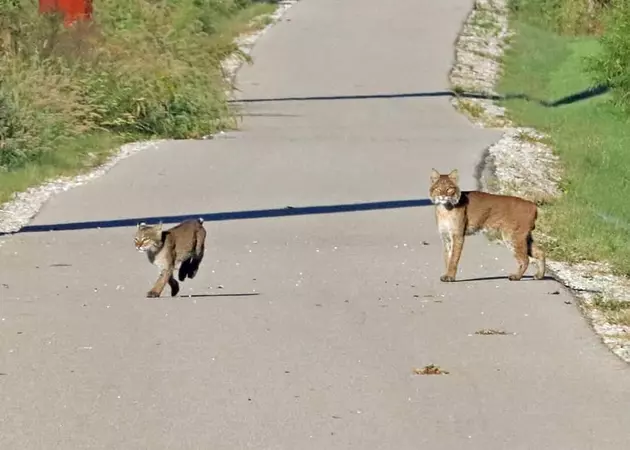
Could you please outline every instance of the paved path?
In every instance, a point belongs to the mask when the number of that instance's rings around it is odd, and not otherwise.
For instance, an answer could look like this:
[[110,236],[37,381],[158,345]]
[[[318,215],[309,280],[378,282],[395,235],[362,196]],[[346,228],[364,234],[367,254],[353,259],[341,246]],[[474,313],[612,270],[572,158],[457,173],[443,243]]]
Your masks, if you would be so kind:
[[[471,4],[470,0],[305,0],[290,10],[285,19],[259,42],[254,53],[256,64],[241,70],[239,81],[243,99],[269,99],[245,104],[244,129],[224,140],[170,143],[128,159],[98,181],[55,197],[32,223],[39,225],[100,221],[101,230],[85,223],[83,229],[14,235],[0,249],[0,309],[0,448],[4,450],[275,449],[297,450],[526,449],[630,449],[630,377],[627,367],[601,345],[568,297],[554,281],[509,283],[504,277],[514,264],[508,252],[481,237],[468,240],[463,254],[459,284],[441,284],[442,261],[432,208],[425,206],[430,168],[461,170],[465,187],[474,188],[473,170],[483,148],[497,138],[496,132],[476,129],[454,111],[446,97],[422,96],[446,89],[454,38]],[[209,251],[197,279],[183,285],[184,298],[143,299],[156,273],[132,245],[134,218],[243,211],[243,215],[225,215],[207,223]],[[412,368],[434,363],[450,371],[448,376],[413,376]],[[474,336],[480,328],[502,328],[518,334],[511,336]],[[396,94],[391,98],[370,97],[378,94]]]

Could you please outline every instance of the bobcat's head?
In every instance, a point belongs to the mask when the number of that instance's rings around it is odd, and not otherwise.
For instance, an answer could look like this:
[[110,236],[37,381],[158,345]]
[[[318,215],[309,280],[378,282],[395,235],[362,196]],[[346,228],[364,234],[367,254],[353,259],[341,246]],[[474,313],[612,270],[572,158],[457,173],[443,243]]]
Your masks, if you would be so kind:
[[452,170],[449,174],[441,174],[434,169],[432,169],[431,178],[430,177],[431,183],[429,193],[432,202],[437,205],[443,205],[449,208],[455,206],[459,203],[461,195],[461,191],[458,185],[458,173],[457,169]]
[[148,225],[144,223],[138,223],[134,241],[136,249],[141,252],[146,252],[152,250],[156,250],[162,246],[162,224],[154,225]]

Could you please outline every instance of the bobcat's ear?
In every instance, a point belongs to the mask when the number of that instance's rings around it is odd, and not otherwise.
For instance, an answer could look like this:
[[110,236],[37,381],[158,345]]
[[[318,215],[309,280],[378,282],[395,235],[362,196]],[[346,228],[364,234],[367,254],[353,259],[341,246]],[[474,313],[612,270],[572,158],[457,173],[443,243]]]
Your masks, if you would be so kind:
[[458,175],[458,169],[455,169],[451,171],[448,176],[454,183],[458,183],[459,176]]
[[435,183],[440,177],[440,173],[435,169],[433,168],[432,170],[430,179],[431,183]]
[[139,222],[137,225],[138,230],[141,226],[146,226],[146,223],[144,222]]
[[158,224],[154,226],[157,231],[158,232],[162,232],[163,225],[161,221],[159,224],[158,222]]

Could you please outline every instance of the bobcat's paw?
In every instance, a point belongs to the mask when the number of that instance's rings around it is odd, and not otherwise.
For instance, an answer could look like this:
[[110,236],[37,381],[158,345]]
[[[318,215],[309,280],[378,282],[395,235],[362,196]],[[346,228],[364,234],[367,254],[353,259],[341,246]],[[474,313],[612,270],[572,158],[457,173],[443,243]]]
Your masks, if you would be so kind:
[[454,276],[444,275],[440,277],[440,281],[445,282],[453,282],[455,281],[455,277]]
[[512,281],[517,281],[521,280],[522,277],[516,274],[510,274],[508,277],[509,280]]
[[147,292],[146,297],[149,298],[158,298],[160,295],[161,294],[155,291],[151,290],[152,291]]
[[540,274],[542,273],[537,273],[534,275],[534,279],[536,280],[540,280],[544,279],[544,273]]

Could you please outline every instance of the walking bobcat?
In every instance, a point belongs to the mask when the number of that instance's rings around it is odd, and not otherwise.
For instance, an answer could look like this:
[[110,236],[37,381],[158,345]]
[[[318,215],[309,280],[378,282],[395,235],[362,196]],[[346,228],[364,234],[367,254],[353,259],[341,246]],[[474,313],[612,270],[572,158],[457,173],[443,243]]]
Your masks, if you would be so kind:
[[179,284],[173,276],[174,270],[179,266],[178,278],[181,283],[187,278],[194,278],[203,259],[206,234],[202,219],[194,219],[185,221],[168,230],[163,231],[161,223],[157,225],[138,224],[134,241],[136,249],[141,252],[146,252],[150,262],[160,268],[160,274],[152,289],[145,295],[150,298],[160,296],[166,284],[170,286],[171,296],[176,296],[179,291]]
[[477,191],[462,192],[458,185],[458,173],[456,169],[447,174],[441,174],[434,169],[431,174],[429,194],[432,201],[436,206],[436,216],[438,227],[443,243],[446,272],[440,279],[444,282],[454,282],[465,236],[481,231],[495,230],[500,232],[505,243],[513,252],[518,264],[517,271],[507,277],[512,281],[520,280],[528,267],[530,257],[537,260],[537,271],[533,278],[543,279],[545,271],[545,253],[533,243],[532,236],[537,216],[537,206],[532,202],[513,196],[496,195]]

